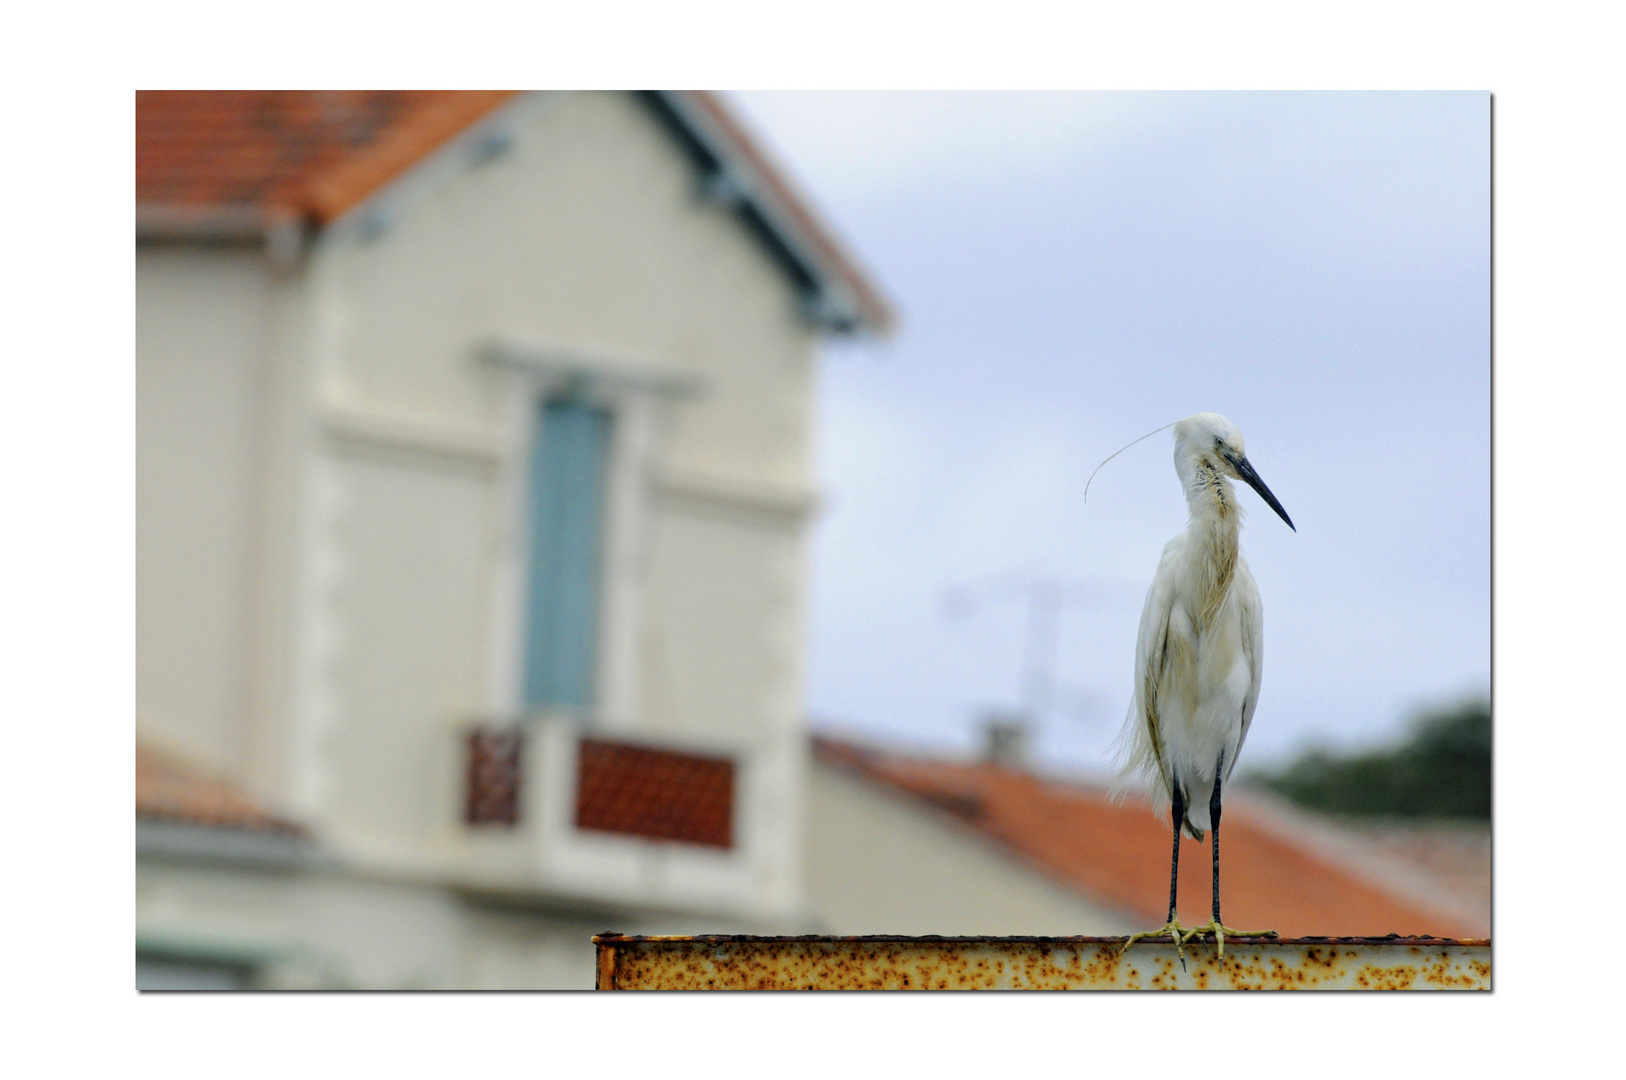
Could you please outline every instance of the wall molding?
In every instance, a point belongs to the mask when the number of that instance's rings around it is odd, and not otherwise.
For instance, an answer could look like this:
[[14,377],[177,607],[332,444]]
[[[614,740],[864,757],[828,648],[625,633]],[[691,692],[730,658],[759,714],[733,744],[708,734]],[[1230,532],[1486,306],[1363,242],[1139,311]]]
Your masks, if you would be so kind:
[[700,375],[647,360],[609,355],[533,342],[510,337],[495,337],[478,347],[477,355],[489,364],[530,372],[551,380],[581,379],[611,389],[632,390],[670,398],[683,398],[702,392],[707,384]]
[[669,467],[655,476],[654,487],[660,494],[678,499],[796,519],[806,518],[822,507],[821,495],[814,490],[702,470]]
[[322,429],[333,438],[356,443],[386,446],[495,466],[505,461],[510,450],[502,439],[485,431],[349,404],[324,403],[318,413]]

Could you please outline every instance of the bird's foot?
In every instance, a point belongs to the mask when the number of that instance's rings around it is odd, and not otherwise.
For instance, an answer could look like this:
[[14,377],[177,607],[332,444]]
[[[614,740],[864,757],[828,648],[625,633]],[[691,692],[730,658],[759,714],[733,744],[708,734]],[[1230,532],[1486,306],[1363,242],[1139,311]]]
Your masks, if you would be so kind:
[[1223,959],[1224,938],[1228,935],[1235,938],[1264,937],[1280,937],[1276,931],[1241,931],[1225,926],[1217,920],[1212,920],[1208,923],[1186,930],[1183,940],[1187,941],[1205,934],[1214,934],[1219,958]]
[[1128,937],[1120,952],[1120,957],[1137,941],[1143,938],[1161,936],[1169,936],[1174,944],[1183,970],[1185,966],[1182,947],[1182,935],[1185,931],[1176,918],[1171,917],[1170,921],[1163,926],[1153,930],[1138,932]]

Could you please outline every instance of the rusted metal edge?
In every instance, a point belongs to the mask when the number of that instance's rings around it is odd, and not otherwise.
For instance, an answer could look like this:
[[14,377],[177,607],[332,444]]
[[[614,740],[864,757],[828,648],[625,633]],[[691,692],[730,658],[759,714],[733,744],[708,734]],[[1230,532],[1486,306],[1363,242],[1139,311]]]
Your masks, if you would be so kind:
[[1159,989],[1226,990],[1490,990],[1493,961],[1489,939],[1456,939],[1426,936],[1339,937],[1321,936],[1227,941],[1223,957],[1212,941],[1187,941],[1180,950],[1169,937],[1143,939],[1130,951],[1124,937],[880,935],[844,936],[673,935],[639,936],[608,932],[596,935],[598,990],[1136,990]]
[[[1125,944],[1127,936],[1016,936],[868,935],[841,936],[821,935],[627,935],[607,930],[591,938],[595,945],[627,943],[682,942],[711,945],[741,943],[763,944],[817,942],[824,943],[900,943],[971,944],[1005,943],[1012,944]],[[1390,934],[1382,936],[1348,937],[1313,936],[1260,938],[1255,942],[1279,946],[1302,945],[1397,945],[1490,947],[1490,938],[1451,938]],[[1145,943],[1172,944],[1168,935],[1141,937]]]
[[616,990],[616,975],[617,963],[620,953],[618,949],[602,947],[604,943],[633,940],[618,934],[594,935],[593,942],[597,947],[595,990]]

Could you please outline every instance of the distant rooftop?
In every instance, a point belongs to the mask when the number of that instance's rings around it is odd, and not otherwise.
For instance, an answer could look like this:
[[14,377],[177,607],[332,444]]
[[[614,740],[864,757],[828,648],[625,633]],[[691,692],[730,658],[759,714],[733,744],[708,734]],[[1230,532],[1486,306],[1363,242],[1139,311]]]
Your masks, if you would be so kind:
[[138,744],[136,752],[136,815],[138,820],[296,836],[303,836],[305,831],[300,825],[266,810],[228,784],[212,778],[196,767],[150,747]]
[[[1053,880],[1146,921],[1148,928],[1165,920],[1171,831],[1144,803],[1131,799],[1117,804],[1103,788],[1046,778],[1002,766],[934,760],[820,736],[813,741],[817,759],[916,800],[975,833],[1006,846]],[[1286,936],[1378,936],[1389,934],[1453,937],[1482,937],[1488,928],[1459,911],[1441,910],[1417,902],[1414,895],[1384,889],[1338,860],[1277,827],[1251,803],[1239,798],[1227,806],[1222,831],[1222,904],[1226,924],[1243,929],[1273,929]],[[1182,839],[1179,903],[1184,920],[1205,921],[1210,907],[1210,852],[1206,843]]]

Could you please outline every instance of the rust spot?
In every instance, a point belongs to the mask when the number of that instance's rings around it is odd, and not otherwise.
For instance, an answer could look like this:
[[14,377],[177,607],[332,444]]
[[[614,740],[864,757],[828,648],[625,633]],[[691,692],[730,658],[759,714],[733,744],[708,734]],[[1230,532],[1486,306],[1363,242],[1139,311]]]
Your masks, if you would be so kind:
[[1418,974],[1417,969],[1407,966],[1388,968],[1366,965],[1358,971],[1356,978],[1358,985],[1364,989],[1387,990],[1399,990],[1410,989],[1416,981]]

